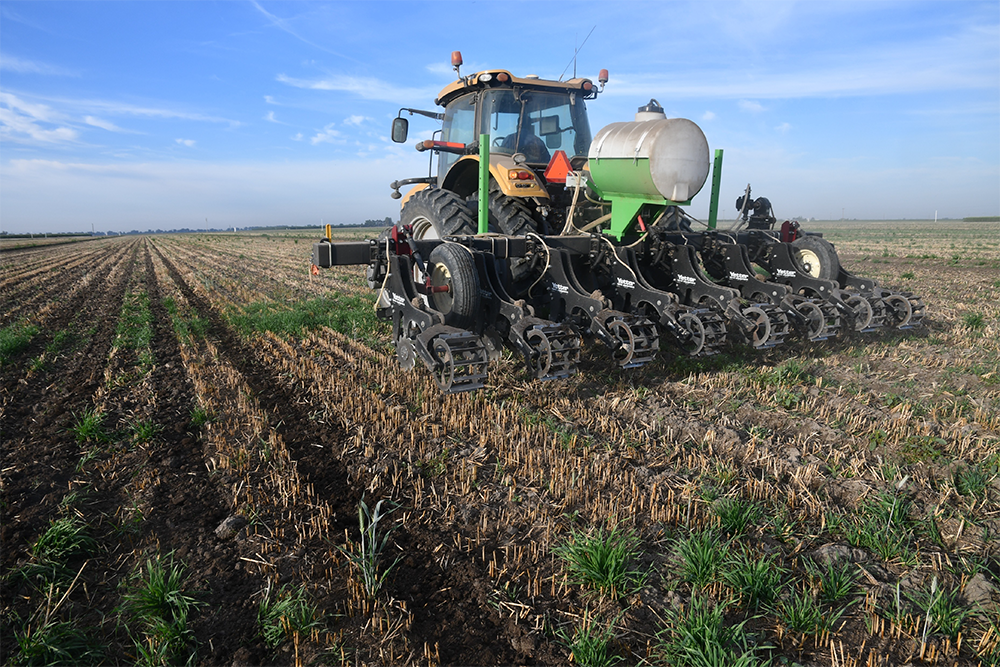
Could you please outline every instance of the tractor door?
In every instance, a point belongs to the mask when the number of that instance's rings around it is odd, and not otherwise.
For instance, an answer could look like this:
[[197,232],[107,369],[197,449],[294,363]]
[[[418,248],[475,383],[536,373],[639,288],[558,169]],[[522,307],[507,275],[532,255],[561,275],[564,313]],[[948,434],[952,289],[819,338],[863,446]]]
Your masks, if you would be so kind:
[[[446,142],[453,142],[467,144],[478,141],[476,133],[476,100],[478,96],[475,92],[466,96],[456,99],[446,109],[442,129],[442,140]],[[451,167],[460,156],[456,154],[442,151],[439,155],[439,164],[438,181],[439,185],[443,183],[447,174]]]

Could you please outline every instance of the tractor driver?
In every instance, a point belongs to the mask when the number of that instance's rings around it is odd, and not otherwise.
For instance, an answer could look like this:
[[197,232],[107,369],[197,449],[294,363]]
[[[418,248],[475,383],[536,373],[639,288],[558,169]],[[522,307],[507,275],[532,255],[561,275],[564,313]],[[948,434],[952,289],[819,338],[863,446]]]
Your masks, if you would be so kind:
[[511,134],[506,137],[502,144],[502,148],[512,151],[518,151],[524,154],[527,162],[532,163],[548,163],[551,156],[543,140],[534,133],[531,122],[526,122],[522,128],[520,143],[517,142],[517,132]]

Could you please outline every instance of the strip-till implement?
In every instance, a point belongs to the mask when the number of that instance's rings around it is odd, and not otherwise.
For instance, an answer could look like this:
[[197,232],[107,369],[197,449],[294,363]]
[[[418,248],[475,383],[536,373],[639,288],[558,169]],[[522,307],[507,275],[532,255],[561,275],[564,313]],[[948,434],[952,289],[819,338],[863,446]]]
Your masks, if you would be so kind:
[[[621,368],[638,367],[652,360],[666,341],[691,356],[712,355],[730,341],[762,349],[778,346],[793,337],[814,341],[887,328],[907,329],[920,324],[924,304],[913,294],[886,289],[843,268],[831,243],[788,220],[776,230],[769,200],[745,194],[736,201],[741,216],[733,230],[716,229],[722,150],[716,150],[709,222],[699,223],[682,211],[707,181],[711,162],[706,137],[692,121],[666,118],[655,99],[640,109],[632,123],[612,123],[591,139],[585,103],[602,91],[608,75],[602,69],[599,89],[589,80],[550,81],[494,70],[460,77],[437,98],[445,113],[403,109],[393,123],[393,140],[405,142],[408,126],[403,110],[443,121],[441,139],[420,142],[416,148],[438,156],[438,174],[391,183],[396,199],[402,186],[414,185],[403,200],[400,222],[369,242],[331,242],[330,235],[313,246],[313,264],[320,267],[366,263],[369,286],[378,291],[377,314],[392,322],[393,339],[401,368],[414,369],[418,360],[432,372],[442,391],[461,392],[483,387],[489,363],[507,346],[522,355],[528,374],[543,381],[575,374],[584,335],[601,341]],[[460,74],[461,56],[455,52],[452,63]],[[705,225],[704,231],[693,231],[692,222]]]

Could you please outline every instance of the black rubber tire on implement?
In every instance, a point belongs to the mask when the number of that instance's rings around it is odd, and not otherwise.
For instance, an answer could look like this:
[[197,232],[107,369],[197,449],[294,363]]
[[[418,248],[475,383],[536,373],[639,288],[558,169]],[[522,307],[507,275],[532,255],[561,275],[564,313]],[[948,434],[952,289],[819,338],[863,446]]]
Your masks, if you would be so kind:
[[418,239],[433,238],[441,238],[454,235],[471,235],[477,233],[477,225],[470,209],[464,200],[451,191],[438,188],[426,188],[413,194],[403,206],[400,215],[400,225],[413,225],[414,237]]
[[[538,223],[533,219],[529,207],[519,198],[504,195],[494,183],[490,187],[489,196],[489,232],[496,232],[511,236],[523,236],[529,233],[538,233]],[[478,191],[466,200],[474,216],[478,214]]]
[[[807,235],[799,238],[792,242],[793,250],[793,255],[802,270],[816,278],[824,280],[836,280],[839,274],[839,259],[833,246],[826,240],[816,236]],[[818,263],[818,267],[813,266],[813,262],[805,261],[804,256],[813,256]]]
[[448,292],[433,292],[429,297],[433,308],[445,315],[445,324],[464,329],[472,329],[480,315],[480,291],[477,274],[472,254],[465,247],[452,243],[445,243],[434,248],[429,257],[432,286],[448,286]]

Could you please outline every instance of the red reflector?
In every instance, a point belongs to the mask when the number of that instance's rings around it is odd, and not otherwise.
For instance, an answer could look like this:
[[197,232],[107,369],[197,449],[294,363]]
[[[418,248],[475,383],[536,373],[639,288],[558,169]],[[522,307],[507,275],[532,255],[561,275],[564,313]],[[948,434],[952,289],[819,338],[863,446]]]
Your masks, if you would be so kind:
[[591,82],[589,81],[585,81],[582,86],[584,90],[588,91],[592,90],[593,86]]
[[498,74],[497,75],[497,80],[504,83],[508,81],[509,77],[506,73],[502,72]]
[[562,150],[557,150],[553,155],[544,173],[544,177],[547,182],[556,182],[565,183],[568,172],[572,170],[572,166],[566,153]]

